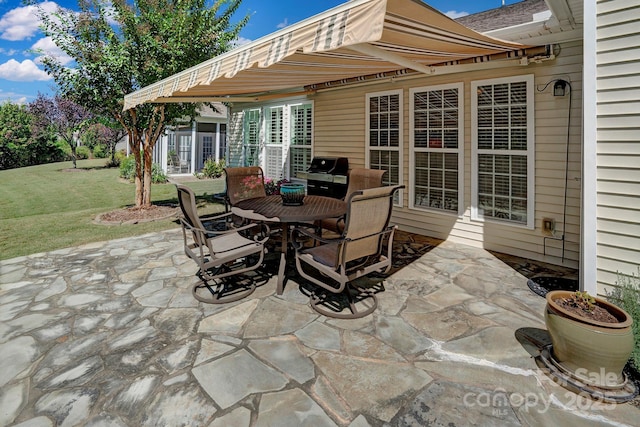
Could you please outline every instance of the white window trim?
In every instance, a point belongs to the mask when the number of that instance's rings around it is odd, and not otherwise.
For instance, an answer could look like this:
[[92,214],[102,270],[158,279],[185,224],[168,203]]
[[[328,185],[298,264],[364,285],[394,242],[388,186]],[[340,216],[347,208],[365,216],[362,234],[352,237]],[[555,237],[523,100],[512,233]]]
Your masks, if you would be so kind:
[[[409,158],[409,208],[415,210],[432,212],[445,215],[451,215],[461,217],[465,212],[464,199],[464,126],[465,122],[464,113],[464,82],[450,84],[420,87],[414,88],[410,88],[409,93],[410,97],[409,118],[409,149],[410,153]],[[457,213],[450,211],[420,206],[415,206],[415,153],[435,151],[428,148],[416,148],[414,143],[415,141],[414,126],[415,128],[414,103],[414,94],[420,92],[425,92],[437,90],[445,90],[448,89],[458,89],[458,139],[459,143],[457,149],[441,149],[436,152],[451,153],[458,153],[458,209]]]
[[[471,220],[483,222],[490,222],[520,228],[534,229],[535,224],[535,126],[534,74],[523,75],[493,79],[471,81],[471,156]],[[522,152],[527,154],[527,219],[526,224],[520,224],[510,221],[502,221],[496,218],[479,215],[478,204],[478,154],[482,153],[497,154],[503,152],[511,154],[515,150],[479,150],[477,146],[478,110],[477,106],[478,98],[478,87],[484,85],[493,85],[503,83],[526,82],[527,104],[527,150]]]
[[[404,180],[403,166],[404,162],[403,149],[404,151],[404,111],[403,90],[401,89],[368,93],[367,92],[365,99],[365,161],[366,167],[370,167],[370,152],[372,149],[370,146],[370,123],[369,119],[370,113],[370,98],[375,97],[389,95],[399,95],[399,122],[400,126],[399,133],[399,147],[383,147],[391,151],[397,151],[399,159],[398,172],[398,184],[403,184]],[[401,189],[397,192],[398,196],[398,203],[394,203],[394,206],[403,207],[404,205],[404,190]]]
[[[259,166],[266,172],[266,163],[267,159],[266,152],[267,145],[273,147],[282,147],[283,153],[282,178],[290,180],[297,178],[290,176],[290,159],[291,135],[291,108],[300,105],[311,105],[312,125],[311,152],[313,157],[315,142],[315,134],[313,130],[315,123],[315,106],[313,100],[302,99],[298,99],[292,99],[288,101],[273,102],[266,104],[262,104],[258,107],[243,108],[243,111],[259,111],[260,122],[259,127]],[[267,123],[270,119],[267,114],[269,110],[275,108],[282,108],[283,126],[283,141],[282,145],[277,144],[268,144],[267,139],[268,134]]]

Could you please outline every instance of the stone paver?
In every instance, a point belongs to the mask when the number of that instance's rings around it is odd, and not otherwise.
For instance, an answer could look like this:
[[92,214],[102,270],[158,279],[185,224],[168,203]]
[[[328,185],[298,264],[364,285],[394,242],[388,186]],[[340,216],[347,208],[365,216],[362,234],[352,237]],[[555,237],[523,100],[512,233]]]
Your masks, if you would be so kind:
[[556,385],[535,363],[536,342],[548,342],[543,319],[544,300],[528,290],[525,277],[487,251],[443,241],[416,260],[382,281],[385,291],[379,294],[379,307],[373,315],[357,320],[328,319],[312,311],[294,279],[287,281],[284,295],[275,295],[275,278],[267,279],[248,299],[217,307],[200,303],[191,297],[190,287],[197,282],[195,264],[183,255],[181,231],[169,231],[0,261],[0,426],[81,426],[309,426],[368,427],[444,425],[516,426],[543,425],[637,425],[640,412],[634,405],[598,404]]

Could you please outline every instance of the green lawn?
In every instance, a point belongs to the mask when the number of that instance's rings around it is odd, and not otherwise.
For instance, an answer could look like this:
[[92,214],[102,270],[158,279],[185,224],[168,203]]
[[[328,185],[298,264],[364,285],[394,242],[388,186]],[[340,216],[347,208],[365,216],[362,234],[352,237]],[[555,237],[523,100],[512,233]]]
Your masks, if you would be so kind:
[[[104,169],[105,159],[78,161],[78,171],[70,171],[73,163],[67,162],[0,171],[0,260],[93,242],[134,236],[179,227],[174,219],[136,224],[104,226],[92,222],[98,214],[133,205],[135,198],[135,185],[119,178],[119,169]],[[213,202],[211,195],[224,191],[224,179],[185,182],[203,202],[201,206],[203,213],[222,211],[222,205]],[[152,189],[152,203],[178,203],[174,184],[153,184]]]

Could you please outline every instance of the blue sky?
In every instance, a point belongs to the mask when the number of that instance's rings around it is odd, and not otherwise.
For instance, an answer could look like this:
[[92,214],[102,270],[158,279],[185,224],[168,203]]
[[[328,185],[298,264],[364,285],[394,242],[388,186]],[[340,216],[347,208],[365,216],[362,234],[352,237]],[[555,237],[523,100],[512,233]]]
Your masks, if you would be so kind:
[[[55,88],[49,76],[44,72],[37,56],[29,52],[30,49],[42,49],[49,52],[57,50],[55,46],[38,31],[38,23],[31,8],[23,5],[19,0],[0,0],[0,103],[9,100],[15,103],[27,103],[33,100],[39,92],[49,95],[55,94]],[[238,13],[242,15],[249,13],[251,17],[248,24],[241,33],[241,41],[251,41],[309,17],[346,2],[346,0],[243,0]],[[428,4],[446,14],[453,17],[457,17],[499,7],[503,0],[428,0]],[[41,7],[52,12],[56,10],[57,5],[72,9],[77,9],[77,0],[58,0],[40,2]],[[506,4],[512,4],[517,0],[506,0]]]

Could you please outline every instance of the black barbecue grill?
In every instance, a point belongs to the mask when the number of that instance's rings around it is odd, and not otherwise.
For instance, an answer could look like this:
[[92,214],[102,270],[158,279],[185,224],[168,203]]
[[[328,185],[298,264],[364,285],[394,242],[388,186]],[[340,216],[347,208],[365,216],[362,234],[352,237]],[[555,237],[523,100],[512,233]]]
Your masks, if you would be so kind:
[[348,159],[343,157],[314,157],[307,172],[307,194],[324,196],[336,198],[341,198],[345,197],[347,189]]

